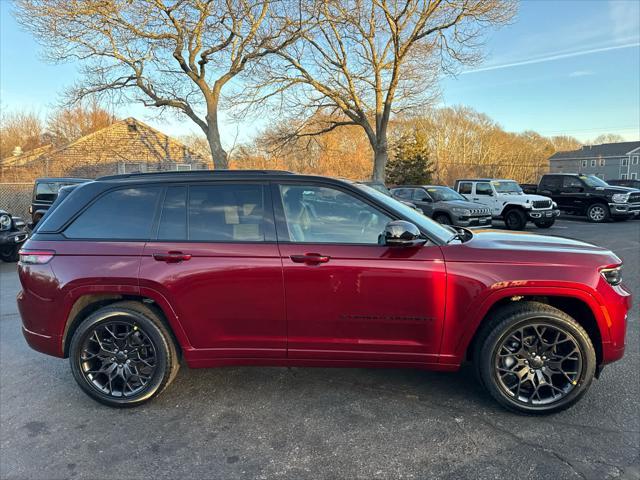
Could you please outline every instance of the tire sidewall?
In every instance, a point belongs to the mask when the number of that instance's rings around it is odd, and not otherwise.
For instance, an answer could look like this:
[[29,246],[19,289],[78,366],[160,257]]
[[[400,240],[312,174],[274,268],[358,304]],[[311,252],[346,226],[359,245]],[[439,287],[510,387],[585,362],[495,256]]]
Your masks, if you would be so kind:
[[[98,311],[87,318],[75,331],[70,344],[69,353],[69,360],[73,376],[81,388],[91,397],[99,402],[110,406],[125,407],[136,406],[149,400],[161,391],[168,374],[169,365],[168,361],[170,353],[167,340],[157,326],[145,316],[138,312],[130,310],[106,308]],[[152,378],[143,391],[134,396],[123,398],[114,398],[99,391],[89,383],[81,369],[79,357],[83,343],[96,327],[110,321],[118,321],[135,323],[148,337],[152,342],[156,352],[157,365]]]
[[[522,230],[526,227],[526,223],[527,223],[525,214],[521,211],[517,209],[511,209],[504,215],[504,219],[505,225],[508,229],[513,230]],[[514,225],[510,225],[508,220],[512,216],[516,216],[518,220]]]
[[447,214],[439,213],[434,218],[434,220],[441,224],[446,225],[452,225],[452,223],[450,219]]
[[[586,393],[595,375],[596,365],[595,351],[587,334],[580,328],[576,328],[572,322],[548,312],[541,312],[537,314],[529,312],[506,319],[502,322],[489,334],[480,351],[480,373],[484,384],[494,398],[508,409],[522,413],[533,414],[548,414],[567,408],[576,402]],[[500,385],[494,365],[496,351],[508,335],[518,328],[534,322],[561,328],[571,334],[579,345],[583,359],[583,365],[581,374],[577,384],[569,394],[557,402],[542,406],[530,406],[509,397]]]

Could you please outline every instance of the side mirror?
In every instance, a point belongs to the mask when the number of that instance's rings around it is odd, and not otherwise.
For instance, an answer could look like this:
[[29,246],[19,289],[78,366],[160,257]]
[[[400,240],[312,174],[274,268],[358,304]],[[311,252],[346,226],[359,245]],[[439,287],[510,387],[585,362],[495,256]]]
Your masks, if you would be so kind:
[[382,235],[383,244],[392,247],[411,247],[424,244],[426,240],[421,238],[421,233],[417,226],[410,222],[402,220],[395,220],[397,221],[392,221],[387,224]]

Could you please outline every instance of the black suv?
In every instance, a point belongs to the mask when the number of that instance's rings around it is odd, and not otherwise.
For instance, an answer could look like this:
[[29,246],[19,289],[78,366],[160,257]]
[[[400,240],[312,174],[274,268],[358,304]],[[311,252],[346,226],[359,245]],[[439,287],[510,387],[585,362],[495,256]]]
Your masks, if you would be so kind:
[[39,178],[35,180],[33,191],[32,202],[29,211],[31,215],[31,222],[30,227],[33,229],[57,198],[59,190],[63,187],[71,185],[75,185],[87,182],[92,180],[82,178]]
[[20,217],[11,215],[8,211],[0,209],[0,258],[6,262],[14,262],[18,261],[18,252],[21,246],[28,237],[24,220]]
[[570,214],[585,215],[589,221],[597,223],[605,222],[610,218],[623,220],[631,218],[640,214],[640,190],[625,187],[613,186],[596,176],[580,174],[547,174],[542,176],[541,181],[535,189],[538,194],[551,197],[558,205],[559,209]]

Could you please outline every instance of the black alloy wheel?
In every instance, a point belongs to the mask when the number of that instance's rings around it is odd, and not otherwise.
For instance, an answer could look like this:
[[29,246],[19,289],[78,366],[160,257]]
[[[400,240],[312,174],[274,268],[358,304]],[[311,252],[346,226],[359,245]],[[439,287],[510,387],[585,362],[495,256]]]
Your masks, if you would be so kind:
[[120,302],[100,309],[83,321],[74,333],[70,345],[69,354],[72,372],[78,384],[89,396],[102,403],[112,406],[123,407],[139,405],[149,400],[158,394],[171,382],[178,370],[178,355],[170,333],[167,328],[154,311],[136,302]]
[[503,406],[517,412],[531,414],[547,414],[565,409],[577,402],[587,391],[595,374],[596,361],[595,350],[588,334],[572,317],[553,307],[538,302],[521,301],[503,308],[479,331],[474,352],[474,362],[479,379],[492,396]]

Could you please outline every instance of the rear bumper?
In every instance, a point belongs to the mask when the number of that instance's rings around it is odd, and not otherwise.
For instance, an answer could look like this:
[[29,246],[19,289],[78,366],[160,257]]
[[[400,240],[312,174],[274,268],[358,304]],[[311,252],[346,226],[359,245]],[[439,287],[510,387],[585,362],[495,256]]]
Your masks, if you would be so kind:
[[17,305],[22,321],[22,331],[25,338],[30,347],[40,352],[57,357],[63,357],[62,340],[59,327],[54,320],[52,312],[56,311],[56,306],[53,301],[42,298],[24,289],[17,295]]

